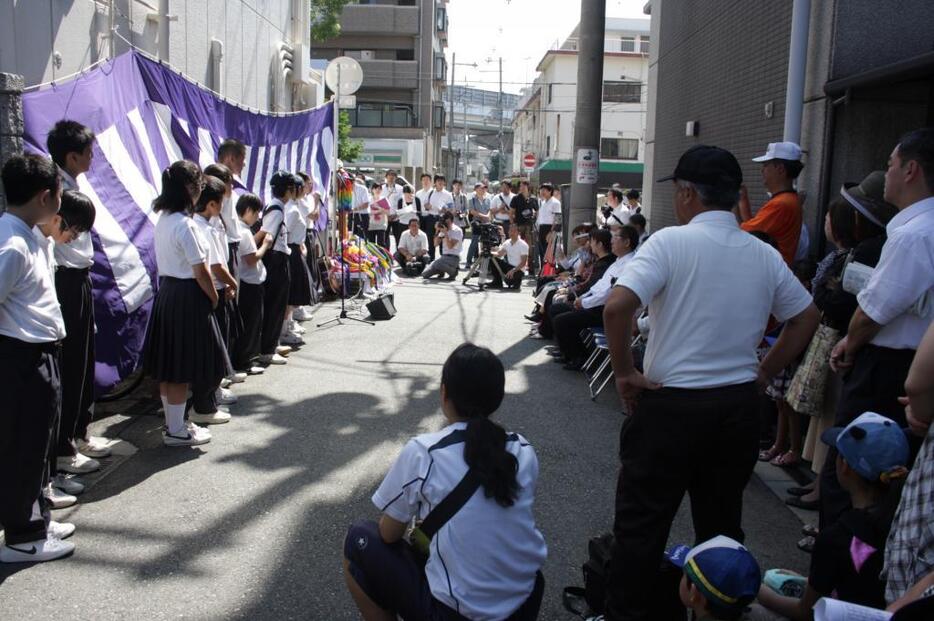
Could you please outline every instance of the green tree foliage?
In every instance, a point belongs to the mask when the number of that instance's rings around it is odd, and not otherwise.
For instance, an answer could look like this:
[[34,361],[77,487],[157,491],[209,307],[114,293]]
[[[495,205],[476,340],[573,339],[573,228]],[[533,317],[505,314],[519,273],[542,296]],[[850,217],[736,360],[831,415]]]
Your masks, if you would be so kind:
[[315,41],[322,41],[336,37],[340,35],[340,17],[343,7],[348,4],[351,0],[311,0],[311,38]]
[[346,111],[341,111],[338,123],[338,158],[346,162],[355,162],[359,157],[363,148],[363,142],[358,140],[352,140],[350,137],[351,127],[349,115]]
[[501,160],[501,154],[497,151],[492,154],[490,158],[489,171],[489,177],[492,179],[499,179],[502,171]]

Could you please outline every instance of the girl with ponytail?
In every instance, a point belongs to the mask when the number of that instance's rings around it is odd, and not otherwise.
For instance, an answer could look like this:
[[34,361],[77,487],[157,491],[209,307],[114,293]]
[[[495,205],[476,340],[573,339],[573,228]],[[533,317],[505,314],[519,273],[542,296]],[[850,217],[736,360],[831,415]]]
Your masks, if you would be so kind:
[[[440,396],[447,427],[438,432],[419,435],[408,442],[371,500],[382,513],[379,523],[361,520],[349,528],[344,547],[344,566],[347,585],[364,619],[377,620],[428,618],[442,620],[487,619],[531,620],[537,618],[544,585],[540,570],[547,553],[545,542],[535,525],[532,508],[539,465],[533,448],[521,435],[509,433],[491,419],[503,401],[506,375],[501,360],[489,350],[467,343],[456,348],[443,365]],[[423,566],[419,556],[402,538],[414,523],[427,543],[427,560]]]

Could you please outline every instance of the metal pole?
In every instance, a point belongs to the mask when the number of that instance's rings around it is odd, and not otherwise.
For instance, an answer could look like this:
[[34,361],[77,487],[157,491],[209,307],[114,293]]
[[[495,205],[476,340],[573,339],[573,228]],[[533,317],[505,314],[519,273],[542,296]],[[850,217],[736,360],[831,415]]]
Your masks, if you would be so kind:
[[454,119],[454,87],[456,60],[456,53],[452,52],[451,73],[451,83],[449,95],[449,112],[446,124],[449,150],[449,162],[452,169],[449,169],[449,174],[452,180],[456,175],[457,171],[454,159],[453,133]]
[[803,105],[807,56],[809,21],[811,0],[794,0],[792,12],[792,25],[789,49],[789,61],[788,66],[783,141],[800,143],[803,111]]
[[462,180],[466,183],[467,167],[469,159],[468,142],[469,141],[467,130],[468,122],[467,115],[468,111],[466,91],[467,93],[467,83],[465,78],[464,87],[465,96],[463,102],[463,132],[464,144],[463,155],[464,175]]
[[170,20],[169,19],[169,0],[159,0],[158,13],[159,13],[158,32],[158,39],[159,59],[168,63],[170,54],[169,37]]
[[581,16],[579,28],[577,91],[571,187],[570,206],[567,230],[587,221],[593,221],[595,215],[601,125],[602,91],[604,58],[605,2],[584,0],[581,4]]
[[109,59],[114,59],[115,55],[115,0],[110,0],[109,7]]
[[502,69],[502,57],[499,57],[499,96],[498,100],[499,110],[499,174],[500,179],[505,178],[506,167],[505,162],[504,135],[504,115]]

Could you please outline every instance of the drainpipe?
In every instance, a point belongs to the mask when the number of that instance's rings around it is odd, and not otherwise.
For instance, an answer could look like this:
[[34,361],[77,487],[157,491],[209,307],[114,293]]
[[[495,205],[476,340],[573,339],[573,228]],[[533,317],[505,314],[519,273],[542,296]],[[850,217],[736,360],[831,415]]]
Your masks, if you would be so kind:
[[169,37],[170,19],[169,10],[169,0],[159,0],[158,11],[159,20],[158,23],[158,39],[159,59],[168,63],[170,54]]
[[811,0],[794,0],[792,12],[792,23],[789,52],[783,140],[800,144],[804,96],[810,10]]

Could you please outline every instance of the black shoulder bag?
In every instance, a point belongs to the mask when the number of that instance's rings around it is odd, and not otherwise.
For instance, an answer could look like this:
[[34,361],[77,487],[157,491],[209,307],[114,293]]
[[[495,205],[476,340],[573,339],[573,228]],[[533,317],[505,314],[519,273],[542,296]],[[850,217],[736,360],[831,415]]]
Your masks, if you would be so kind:
[[427,561],[430,551],[431,541],[435,535],[469,500],[481,486],[480,480],[471,468],[457,485],[435,508],[431,510],[422,523],[412,531],[410,539],[411,547],[423,564]]

